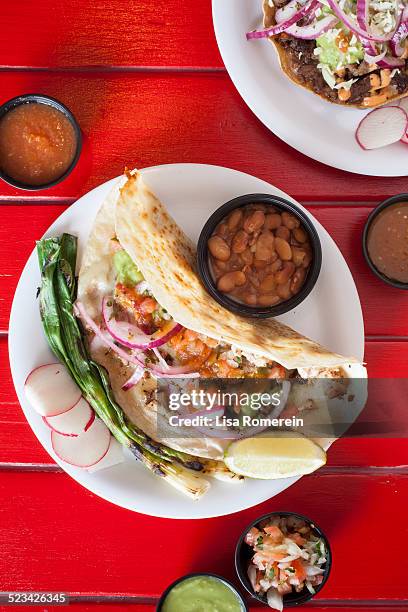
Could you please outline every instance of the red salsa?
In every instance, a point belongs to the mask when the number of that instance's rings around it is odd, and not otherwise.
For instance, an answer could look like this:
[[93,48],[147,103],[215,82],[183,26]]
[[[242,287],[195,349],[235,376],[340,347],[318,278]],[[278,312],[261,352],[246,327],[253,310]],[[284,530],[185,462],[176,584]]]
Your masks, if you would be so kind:
[[18,105],[6,113],[0,120],[0,167],[3,173],[12,179],[25,185],[36,186],[45,185],[58,179],[67,171],[74,159],[77,148],[77,135],[71,122],[65,114],[56,108],[47,104],[34,102],[30,102]]

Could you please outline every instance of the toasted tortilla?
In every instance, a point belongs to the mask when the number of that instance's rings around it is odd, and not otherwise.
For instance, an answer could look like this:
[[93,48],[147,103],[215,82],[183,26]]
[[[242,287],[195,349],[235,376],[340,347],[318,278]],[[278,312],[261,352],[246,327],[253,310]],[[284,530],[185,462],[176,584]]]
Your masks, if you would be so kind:
[[[310,86],[308,86],[298,78],[290,55],[281,43],[279,37],[274,36],[268,39],[274,46],[278,55],[280,66],[282,70],[289,79],[297,85],[318,96],[322,99],[328,102],[352,108],[358,108],[366,110],[370,110],[381,105],[365,106],[361,104],[356,104],[340,101],[337,97],[336,101],[331,100],[322,94],[316,91]],[[276,23],[275,18],[276,7],[270,6],[268,0],[263,0],[263,24],[265,28],[273,27]],[[407,92],[390,97],[384,104],[388,104],[392,102],[408,96],[408,90]]]
[[[335,368],[343,365],[345,371],[358,367],[365,371],[355,358],[342,356],[329,351],[274,319],[260,321],[239,317],[222,308],[207,294],[195,271],[195,247],[170,216],[163,205],[146,186],[140,173],[128,175],[122,186],[116,185],[101,207],[85,249],[79,276],[78,297],[91,317],[99,324],[101,320],[101,304],[104,296],[111,294],[115,280],[111,242],[115,235],[141,271],[155,298],[177,322],[189,329],[235,346],[247,352],[267,357],[289,369],[302,368]],[[169,446],[198,456],[222,460],[228,440],[192,436],[192,429],[187,427],[178,434],[184,437],[176,437],[155,397],[156,382],[152,377],[143,379],[129,391],[123,391],[122,386],[132,373],[132,367],[127,366],[116,354],[99,343],[90,333],[90,350],[92,357],[108,371],[114,396],[129,418],[150,437]],[[158,419],[160,419],[160,437],[158,433]]]

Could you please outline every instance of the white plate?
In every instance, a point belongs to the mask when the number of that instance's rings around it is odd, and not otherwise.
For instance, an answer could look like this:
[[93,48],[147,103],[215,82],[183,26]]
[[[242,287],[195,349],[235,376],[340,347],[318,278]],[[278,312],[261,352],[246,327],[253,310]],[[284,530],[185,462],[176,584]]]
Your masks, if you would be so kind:
[[280,69],[277,54],[272,44],[266,40],[247,41],[245,35],[248,30],[260,29],[262,22],[262,0],[212,0],[213,19],[216,37],[223,60],[231,78],[243,99],[259,119],[282,140],[311,158],[337,168],[361,174],[379,176],[406,176],[408,172],[408,146],[400,143],[374,151],[363,151],[356,142],[354,135],[356,127],[367,111],[343,107],[325,101],[291,82]]
[[[27,375],[34,367],[53,359],[43,334],[35,294],[40,281],[36,253],[33,252],[24,269],[17,288],[11,312],[9,342],[11,369],[18,396],[26,417],[36,436],[53,459],[71,476],[85,487],[103,498],[123,507],[146,514],[172,518],[198,518],[225,515],[252,506],[277,494],[291,485],[296,479],[272,481],[248,481],[240,486],[214,481],[208,494],[198,502],[190,500],[150,473],[130,455],[123,464],[92,474],[61,462],[52,451],[49,430],[27,402],[23,392],[23,384]],[[335,351],[363,359],[364,335],[362,314],[357,291],[350,272],[337,246],[323,227],[310,215],[315,224],[322,243],[323,265],[317,284],[303,304],[279,319]],[[229,199],[246,193],[263,192],[288,197],[285,193],[259,179],[227,168],[194,164],[175,164],[149,168],[143,171],[146,181],[193,240],[197,240],[199,232],[205,221],[214,210]],[[81,252],[101,203],[115,179],[96,188],[81,198],[60,216],[45,234],[52,237],[65,231],[78,235]]]

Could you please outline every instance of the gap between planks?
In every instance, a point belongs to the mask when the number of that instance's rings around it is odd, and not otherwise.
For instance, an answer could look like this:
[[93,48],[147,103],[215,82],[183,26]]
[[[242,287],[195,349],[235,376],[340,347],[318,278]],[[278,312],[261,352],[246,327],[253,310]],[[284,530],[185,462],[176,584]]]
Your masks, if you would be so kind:
[[[311,601],[306,604],[305,609],[314,608],[325,608],[346,609],[353,608],[357,609],[361,608],[368,609],[395,609],[408,610],[408,599],[401,600],[391,599],[377,599],[373,600],[369,599],[364,600],[334,599],[323,599],[319,598]],[[154,597],[142,596],[127,594],[90,594],[68,593],[70,600],[70,604],[78,604],[82,603],[97,604],[114,604],[143,605],[153,605],[157,604],[158,598]],[[261,608],[252,600],[249,604],[256,609]]]
[[[23,206],[28,205],[41,205],[45,206],[58,204],[62,206],[69,206],[74,203],[83,196],[74,197],[54,196],[43,197],[36,195],[30,196],[16,195],[0,196],[0,206],[14,205],[17,203]],[[346,201],[342,201],[331,199],[334,196],[328,197],[323,197],[319,200],[313,199],[309,199],[306,195],[298,200],[303,204],[311,207],[330,208],[355,207],[360,208],[372,208],[375,204],[378,198],[373,197],[372,201],[358,201],[354,200]]]
[[[337,475],[350,476],[360,475],[363,476],[408,476],[408,465],[390,466],[349,466],[325,466],[320,468],[318,472],[304,476],[307,478],[312,478]],[[0,462],[0,472],[30,472],[65,473],[63,469],[58,465],[53,463],[34,463],[12,462]]]
[[50,67],[44,66],[22,66],[0,65],[0,72],[22,72],[77,73],[92,73],[96,72],[117,73],[211,73],[220,73],[227,74],[226,68],[222,66],[217,67],[215,66],[145,66],[120,65],[97,65],[61,66]]

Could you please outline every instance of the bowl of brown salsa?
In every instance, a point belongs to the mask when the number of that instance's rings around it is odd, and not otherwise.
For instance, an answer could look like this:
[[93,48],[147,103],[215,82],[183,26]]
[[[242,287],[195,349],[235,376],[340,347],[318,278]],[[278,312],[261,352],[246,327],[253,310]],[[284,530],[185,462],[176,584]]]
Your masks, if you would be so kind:
[[231,200],[216,210],[203,227],[197,246],[197,265],[203,283],[208,292],[224,307],[241,315],[260,318],[277,316],[291,310],[306,298],[312,290],[320,273],[322,257],[320,241],[316,230],[308,215],[299,207],[286,199],[266,194],[248,194]]
[[74,117],[68,108],[56,99],[40,94],[25,94],[12,99],[0,106],[0,177],[10,184],[20,189],[31,190],[45,189],[53,186],[65,179],[75,166],[79,157],[82,144],[81,131]]
[[386,283],[396,288],[403,289],[408,289],[408,193],[402,193],[387,199],[378,205],[369,216],[363,232],[363,253],[368,264],[377,277]]

